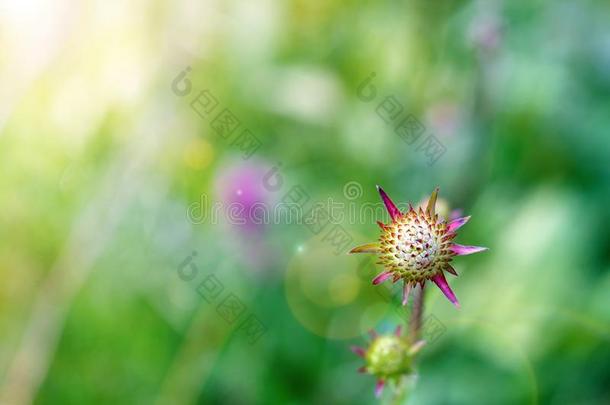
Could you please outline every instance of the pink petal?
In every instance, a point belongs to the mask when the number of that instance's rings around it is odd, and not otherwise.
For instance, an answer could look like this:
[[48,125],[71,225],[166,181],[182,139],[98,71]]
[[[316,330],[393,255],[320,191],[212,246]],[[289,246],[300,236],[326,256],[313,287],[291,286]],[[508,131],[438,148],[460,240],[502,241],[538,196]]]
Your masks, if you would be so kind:
[[381,395],[382,394],[385,382],[381,379],[377,381],[375,389],[375,396],[379,398]]
[[380,186],[377,186],[378,191],[383,201],[390,216],[393,221],[397,218],[400,217],[401,213],[400,212],[393,202]]
[[366,351],[362,347],[356,346],[351,346],[350,348],[352,352],[359,356],[364,358],[365,356]]
[[383,230],[387,229],[386,228],[386,225],[381,222],[382,221],[377,221],[378,226]]
[[391,272],[386,271],[381,273],[374,278],[372,283],[374,284],[372,285],[376,285],[381,283],[388,279],[391,275]]
[[432,277],[432,281],[439,287],[444,294],[449,300],[451,302],[458,308],[460,307],[457,299],[455,295],[448,284],[442,272]]
[[468,216],[466,217],[458,218],[453,220],[448,224],[447,231],[449,233],[451,233],[455,231],[465,224],[472,217]]
[[396,327],[395,334],[398,337],[400,337],[402,329],[401,325],[399,325]]
[[403,306],[407,304],[409,295],[412,287],[411,286],[411,285],[405,282],[404,286],[403,287],[402,304]]
[[457,255],[467,255],[476,253],[488,250],[488,248],[475,246],[469,246],[457,244],[453,244],[450,248],[451,251]]

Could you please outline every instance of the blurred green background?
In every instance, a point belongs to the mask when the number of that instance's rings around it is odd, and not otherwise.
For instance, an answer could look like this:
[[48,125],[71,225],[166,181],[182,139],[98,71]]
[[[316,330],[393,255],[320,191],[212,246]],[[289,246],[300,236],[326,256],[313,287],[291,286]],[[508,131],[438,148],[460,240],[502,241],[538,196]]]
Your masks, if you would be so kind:
[[[408,400],[412,404],[610,404],[610,4],[606,1],[339,1],[335,0],[163,1],[122,2],[25,0],[0,2],[0,402],[10,404],[174,404],[375,404],[373,377],[355,372],[363,363],[349,351],[350,344],[364,345],[368,328],[389,331],[402,320],[397,297],[383,298],[369,282],[376,270],[373,262],[344,254],[348,247],[377,239],[381,214],[336,218],[322,230],[290,219],[261,224],[243,216],[211,218],[212,204],[274,204],[286,198],[311,204],[331,200],[356,213],[379,201],[374,185],[381,184],[396,202],[419,202],[439,184],[444,201],[472,216],[456,242],[490,247],[489,253],[455,259],[460,277],[449,280],[463,307],[456,311],[435,287],[428,290],[426,308],[440,328],[419,359],[419,379]],[[394,128],[409,113],[425,128],[416,141],[403,140]],[[386,123],[378,107],[390,95],[404,110]],[[431,158],[422,143],[434,138],[444,152]],[[372,101],[363,96],[361,85],[374,71]],[[338,228],[346,233],[340,244],[328,233]],[[233,121],[213,121],[225,107]]]

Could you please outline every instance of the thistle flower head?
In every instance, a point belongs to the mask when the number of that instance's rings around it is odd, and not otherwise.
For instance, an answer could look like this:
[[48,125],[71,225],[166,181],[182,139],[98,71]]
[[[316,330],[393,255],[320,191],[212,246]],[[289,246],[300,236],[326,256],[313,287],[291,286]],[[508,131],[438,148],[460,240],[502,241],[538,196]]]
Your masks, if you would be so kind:
[[365,365],[358,370],[372,375],[377,378],[376,395],[380,396],[386,382],[391,381],[397,382],[402,377],[414,373],[413,360],[415,355],[423,346],[423,341],[419,341],[414,344],[410,344],[407,339],[401,336],[401,329],[399,326],[394,334],[386,334],[380,335],[373,331],[371,331],[372,340],[367,348],[356,347],[352,347],[352,351],[365,359]]
[[378,190],[391,218],[389,225],[378,222],[381,229],[381,234],[378,242],[366,244],[352,249],[349,253],[376,253],[379,257],[379,263],[385,267],[384,271],[374,278],[373,284],[378,284],[390,278],[395,282],[403,279],[403,305],[407,303],[409,293],[412,287],[418,284],[423,288],[426,280],[432,280],[453,304],[459,307],[458,301],[448,284],[444,275],[445,271],[457,276],[457,273],[450,263],[455,255],[466,255],[486,250],[482,247],[460,245],[453,242],[457,230],[468,221],[470,217],[456,218],[447,223],[444,217],[438,215],[435,209],[438,192],[438,188],[434,190],[429,199],[425,210],[421,208],[415,209],[410,205],[407,212],[401,213],[392,201],[379,186]]

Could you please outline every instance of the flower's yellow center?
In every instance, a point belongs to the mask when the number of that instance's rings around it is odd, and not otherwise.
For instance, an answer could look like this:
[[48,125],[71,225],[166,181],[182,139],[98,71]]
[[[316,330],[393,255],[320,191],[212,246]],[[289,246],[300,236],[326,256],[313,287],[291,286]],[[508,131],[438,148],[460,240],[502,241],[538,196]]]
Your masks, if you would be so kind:
[[420,282],[435,275],[451,260],[448,251],[449,243],[442,241],[446,233],[446,225],[444,221],[438,221],[425,215],[423,212],[410,211],[386,226],[380,238],[380,244],[382,251],[380,258],[386,269],[410,282]]
[[396,255],[402,266],[412,269],[418,270],[429,266],[438,254],[439,248],[441,242],[439,236],[434,234],[429,224],[425,223],[398,223],[396,229]]

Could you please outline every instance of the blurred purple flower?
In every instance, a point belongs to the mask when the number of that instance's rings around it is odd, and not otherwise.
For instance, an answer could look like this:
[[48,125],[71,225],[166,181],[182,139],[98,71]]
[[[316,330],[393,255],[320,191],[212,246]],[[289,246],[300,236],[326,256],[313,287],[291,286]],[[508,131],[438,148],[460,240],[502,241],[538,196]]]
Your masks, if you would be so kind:
[[266,225],[261,215],[257,215],[257,210],[262,209],[256,207],[265,207],[269,209],[269,193],[264,189],[262,180],[264,175],[269,169],[263,163],[247,162],[233,165],[221,170],[216,179],[216,190],[225,211],[228,212],[231,207],[236,207],[229,216],[230,222],[246,236],[253,236],[260,235],[263,231]]
[[[244,254],[242,259],[248,264],[257,267],[264,265],[265,251],[263,236],[267,227],[267,220],[270,216],[272,210],[270,193],[264,188],[263,177],[269,170],[270,165],[260,161],[248,161],[229,165],[219,171],[216,177],[215,184],[216,193],[222,206],[223,214],[228,221],[231,229],[237,232],[239,242],[243,242]],[[235,241],[231,239],[229,243],[234,245]]]

